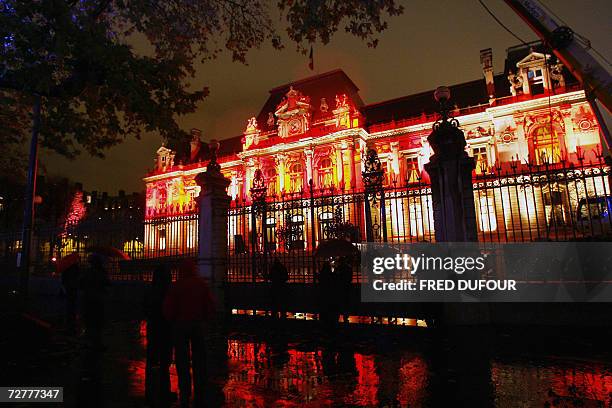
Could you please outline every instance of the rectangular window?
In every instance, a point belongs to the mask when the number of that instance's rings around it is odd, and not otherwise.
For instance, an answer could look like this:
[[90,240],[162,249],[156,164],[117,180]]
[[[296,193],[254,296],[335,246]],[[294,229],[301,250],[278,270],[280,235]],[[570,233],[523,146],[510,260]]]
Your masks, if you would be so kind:
[[488,170],[488,164],[487,151],[486,146],[480,146],[472,148],[472,154],[475,160],[475,164],[476,166],[475,170],[477,174],[485,174]]
[[166,229],[164,228],[160,228],[158,231],[159,245],[159,249],[163,251],[164,250],[166,249]]
[[479,223],[480,231],[485,232],[491,232],[497,230],[497,223],[495,209],[495,205],[494,200],[492,196],[485,195],[480,197],[477,203],[478,207],[477,207]]
[[406,180],[407,184],[418,183],[420,179],[420,174],[419,170],[418,157],[410,157],[406,158]]
[[530,93],[534,95],[544,93],[544,78],[543,74],[542,69],[530,69],[528,72],[528,78]]
[[187,227],[187,234],[186,241],[187,247],[188,249],[192,249],[196,247],[197,237],[197,230],[196,230],[194,221],[186,221],[188,222]]

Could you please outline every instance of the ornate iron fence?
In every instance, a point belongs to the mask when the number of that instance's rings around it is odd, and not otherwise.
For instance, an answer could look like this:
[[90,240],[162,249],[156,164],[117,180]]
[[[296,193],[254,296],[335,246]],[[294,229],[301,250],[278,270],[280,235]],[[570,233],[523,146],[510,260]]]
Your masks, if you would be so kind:
[[143,258],[149,258],[172,257],[192,257],[197,255],[198,247],[198,213],[189,213],[187,214],[180,214],[164,217],[157,217],[144,220],[144,245]]
[[[266,188],[262,189],[263,195],[254,190],[256,199],[253,204],[245,205],[234,202],[228,213],[228,281],[257,282],[267,280],[268,267],[277,256],[290,272],[290,282],[314,282],[320,266],[312,254],[321,241],[333,238],[346,239],[358,245],[362,242],[388,242],[392,243],[431,242],[435,241],[432,203],[430,186],[420,180],[402,187],[366,184],[365,190],[310,189],[293,194],[284,194],[279,197],[265,197]],[[549,240],[554,241],[600,239],[607,239],[612,234],[612,198],[610,192],[610,168],[601,160],[597,163],[582,163],[578,166],[562,163],[537,166],[528,164],[512,163],[505,169],[498,168],[474,177],[474,195],[479,240],[483,242],[520,242]]]
[[[400,187],[394,183],[384,186],[374,160],[372,171],[374,183],[365,183],[365,190],[343,190],[332,187],[317,189],[310,186],[300,192],[268,197],[265,181],[253,187],[253,203],[233,201],[228,213],[228,281],[257,282],[266,280],[268,269],[276,256],[289,268],[291,282],[314,282],[320,266],[312,254],[319,243],[332,238],[349,240],[358,246],[363,242],[389,242],[393,243],[432,242],[435,238],[430,186],[418,177]],[[612,196],[610,192],[610,168],[599,155],[596,163],[586,163],[580,159],[578,165],[565,163],[537,165],[514,162],[503,168],[495,168],[474,177],[474,195],[479,241],[484,242],[505,242],[607,239],[612,235]],[[197,256],[198,240],[198,214],[191,213],[125,222],[91,221],[68,227],[38,226],[35,232],[34,264],[40,269],[53,270],[52,260],[73,252],[84,254],[91,246],[110,246],[123,250],[133,259],[157,259],[174,264],[179,258]],[[19,231],[0,233],[0,261],[5,269],[15,266],[17,253],[22,249]],[[149,262],[145,264],[138,273],[149,273]]]
[[267,279],[268,269],[274,258],[278,258],[290,270],[290,282],[313,282],[320,266],[312,254],[320,242],[330,239],[345,239],[357,244],[367,241],[380,242],[412,242],[433,240],[433,219],[431,203],[431,192],[428,186],[419,182],[406,188],[390,188],[366,191],[310,188],[306,191],[273,197],[246,205],[234,202],[228,213],[228,281],[263,281]]
[[610,169],[601,158],[598,163],[581,164],[577,166],[562,162],[554,165],[548,164],[537,166],[529,164],[512,163],[507,169],[494,169],[488,174],[477,176],[474,181],[474,195],[478,226],[479,240],[485,242],[517,242],[551,240],[560,241],[600,238],[608,236],[612,233],[612,198],[610,192]]

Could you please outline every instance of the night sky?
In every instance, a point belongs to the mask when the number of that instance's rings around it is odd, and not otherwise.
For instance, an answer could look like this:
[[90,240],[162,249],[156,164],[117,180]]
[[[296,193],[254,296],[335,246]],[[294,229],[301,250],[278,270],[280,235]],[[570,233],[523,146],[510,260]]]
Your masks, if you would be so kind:
[[[308,70],[308,57],[297,53],[293,44],[286,42],[285,50],[277,51],[267,45],[258,50],[252,50],[248,56],[248,66],[232,62],[228,55],[199,66],[196,77],[191,84],[210,87],[210,94],[195,113],[178,119],[183,129],[202,128],[205,140],[212,138],[222,139],[241,134],[248,118],[257,114],[267,98],[269,89],[308,76],[338,68],[344,69],[360,89],[360,94],[366,104],[377,102],[431,89],[444,84],[448,85],[482,78],[478,50],[491,47],[493,51],[495,73],[502,71],[506,48],[518,44],[517,40],[499,26],[486,12],[476,0],[413,0],[404,2],[404,14],[389,20],[389,29],[381,34],[378,47],[372,50],[359,40],[340,31],[328,46],[314,45],[315,71]],[[104,160],[92,158],[85,153],[73,162],[45,151],[41,153],[41,165],[48,174],[67,176],[73,181],[83,182],[85,190],[107,191],[114,195],[120,188],[129,192],[145,190],[142,179],[147,169],[152,167],[156,149],[161,145],[161,137],[153,134],[145,134],[140,141],[130,140],[109,150]],[[612,61],[612,48],[610,41],[612,14],[609,0],[576,1],[572,0],[540,0],[550,7],[575,31],[591,40],[593,47]],[[486,4],[513,32],[526,41],[537,40],[535,34],[500,0],[485,0]]]

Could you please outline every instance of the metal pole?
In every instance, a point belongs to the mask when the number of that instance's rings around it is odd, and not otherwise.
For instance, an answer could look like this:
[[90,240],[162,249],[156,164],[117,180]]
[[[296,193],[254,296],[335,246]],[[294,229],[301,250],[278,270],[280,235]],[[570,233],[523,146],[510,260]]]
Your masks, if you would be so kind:
[[381,195],[380,202],[381,209],[380,210],[380,219],[382,231],[383,239],[383,243],[387,243],[388,238],[387,237],[386,213],[386,208],[384,187],[381,187],[380,194]]
[[365,188],[364,195],[365,217],[366,239],[367,242],[373,242],[373,236],[371,214],[371,209],[369,200],[369,196],[368,187]]
[[312,275],[313,283],[315,283],[315,277],[318,273],[317,268],[315,256],[316,246],[316,234],[315,236],[317,230],[315,226],[315,220],[316,216],[315,212],[314,185],[312,177],[309,182],[310,204],[310,221],[311,225],[310,229],[311,235],[311,244],[310,242],[311,249]]
[[23,222],[22,245],[21,256],[19,260],[20,272],[20,294],[23,298],[27,298],[28,292],[32,238],[35,210],[34,201],[36,190],[36,182],[38,159],[38,138],[40,127],[40,122],[41,100],[40,95],[34,95],[34,100],[32,113],[33,117],[32,130],[29,158],[28,176],[25,197],[24,196],[25,204]]
[[255,202],[251,202],[251,250],[252,272],[251,271],[252,278],[253,283],[256,281],[257,255],[257,248],[256,250],[257,242],[257,225],[256,221],[257,217],[255,207],[256,206]]

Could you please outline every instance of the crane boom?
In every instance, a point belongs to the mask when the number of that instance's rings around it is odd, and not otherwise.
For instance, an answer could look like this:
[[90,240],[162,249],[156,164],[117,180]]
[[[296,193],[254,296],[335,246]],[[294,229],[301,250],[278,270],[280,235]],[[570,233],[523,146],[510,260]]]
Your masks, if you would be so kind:
[[589,53],[588,49],[577,41],[572,30],[556,21],[537,0],[504,0],[507,5],[533,30],[544,43],[550,46],[557,57],[581,83],[585,91],[588,100],[597,118],[608,148],[612,147],[612,139],[606,125],[606,121],[595,100],[596,98],[607,110],[612,115],[612,78],[607,69]]

